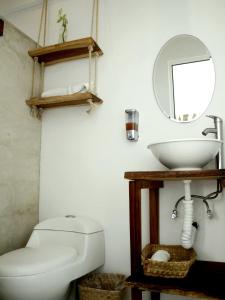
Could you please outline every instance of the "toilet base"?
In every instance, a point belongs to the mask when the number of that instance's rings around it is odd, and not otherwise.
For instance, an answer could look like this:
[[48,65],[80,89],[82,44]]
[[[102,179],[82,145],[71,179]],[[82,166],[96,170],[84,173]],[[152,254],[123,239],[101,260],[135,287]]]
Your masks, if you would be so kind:
[[68,295],[69,287],[70,283],[63,278],[63,276],[53,276],[56,274],[53,274],[50,277],[48,273],[48,277],[42,275],[36,276],[15,277],[13,278],[2,277],[0,281],[0,299],[3,300],[63,300],[68,300]]

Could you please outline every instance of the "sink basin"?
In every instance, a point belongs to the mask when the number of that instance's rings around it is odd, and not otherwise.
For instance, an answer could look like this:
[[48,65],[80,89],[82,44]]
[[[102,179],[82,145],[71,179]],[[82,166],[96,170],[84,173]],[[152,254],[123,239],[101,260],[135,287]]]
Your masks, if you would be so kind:
[[155,143],[148,145],[148,149],[150,149],[156,158],[165,166],[170,169],[175,170],[199,170],[212,160],[217,154],[220,148],[222,141],[214,139],[179,139],[175,140],[171,140]]

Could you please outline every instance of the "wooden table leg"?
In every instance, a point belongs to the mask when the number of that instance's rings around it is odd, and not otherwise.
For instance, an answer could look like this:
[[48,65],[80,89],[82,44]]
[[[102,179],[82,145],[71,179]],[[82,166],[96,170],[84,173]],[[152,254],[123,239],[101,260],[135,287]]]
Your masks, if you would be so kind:
[[130,181],[129,184],[130,206],[130,243],[131,265],[131,274],[139,273],[142,272],[141,261],[141,239],[142,241],[141,232],[141,190],[134,181]]
[[[131,265],[131,274],[134,274],[138,272],[141,272],[141,190],[134,181],[130,181],[129,184],[130,206],[130,243]],[[131,291],[131,299],[134,300],[141,300],[142,298],[142,291],[136,288],[132,288]]]
[[136,288],[132,288],[131,291],[131,299],[134,300],[142,300],[142,291]]
[[[130,216],[130,243],[131,265],[131,275],[143,273],[141,262],[142,239],[141,224],[141,188],[149,188],[149,195],[150,217],[150,243],[159,243],[159,188],[163,186],[161,183],[157,185],[153,184],[150,189],[149,184],[143,181],[129,181],[129,194]],[[132,300],[142,300],[142,291],[136,288],[131,288],[131,294]],[[152,300],[160,300],[160,293],[154,293],[156,292],[152,293]]]
[[1,18],[0,20],[0,36],[3,36],[4,26],[4,22]]
[[150,243],[157,244],[159,243],[159,189],[150,189],[149,192],[149,203],[150,227]]
[[[159,189],[149,189],[149,202],[150,226],[150,243],[157,244],[159,243]],[[151,292],[151,300],[160,300],[160,293],[155,292]]]
[[155,292],[151,292],[151,300],[160,300],[160,293]]

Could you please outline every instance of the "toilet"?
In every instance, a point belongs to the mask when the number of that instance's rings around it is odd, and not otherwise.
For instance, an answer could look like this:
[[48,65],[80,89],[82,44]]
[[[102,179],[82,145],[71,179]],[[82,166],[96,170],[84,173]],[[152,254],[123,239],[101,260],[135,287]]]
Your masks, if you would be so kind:
[[86,217],[74,216],[65,216],[46,220],[35,226],[30,238],[25,248],[15,250],[0,256],[0,300],[67,300],[70,283],[74,280],[96,269],[104,264],[105,250],[104,235],[103,228],[96,222]]

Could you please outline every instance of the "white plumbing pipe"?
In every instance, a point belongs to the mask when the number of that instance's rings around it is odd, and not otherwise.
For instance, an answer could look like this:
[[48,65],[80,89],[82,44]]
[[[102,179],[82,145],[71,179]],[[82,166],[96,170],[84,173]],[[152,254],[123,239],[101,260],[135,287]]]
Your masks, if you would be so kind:
[[192,226],[193,220],[193,201],[191,198],[191,191],[190,186],[191,180],[184,180],[185,198],[185,200],[183,200],[184,208],[184,217],[182,233],[181,238],[181,245],[186,249],[190,249],[193,245],[195,237],[196,228]]

